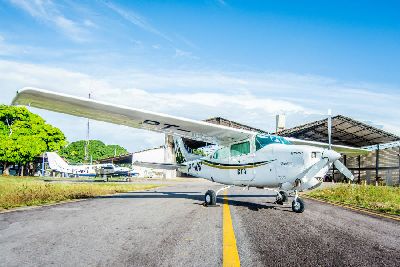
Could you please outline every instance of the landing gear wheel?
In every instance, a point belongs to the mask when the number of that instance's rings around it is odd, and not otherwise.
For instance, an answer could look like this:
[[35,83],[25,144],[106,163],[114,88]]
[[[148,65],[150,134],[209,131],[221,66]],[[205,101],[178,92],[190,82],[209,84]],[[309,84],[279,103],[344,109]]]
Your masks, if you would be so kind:
[[281,205],[283,205],[285,201],[286,203],[288,200],[288,194],[284,191],[279,191],[279,195],[278,193],[276,199],[275,203]]
[[292,210],[297,213],[302,213],[304,211],[305,207],[304,201],[301,198],[297,197],[297,199],[293,200],[292,203]]
[[288,200],[288,196],[287,192],[283,191],[278,192],[281,194],[282,198],[282,202],[287,202]]
[[205,205],[208,206],[212,205],[216,205],[216,195],[215,191],[211,190],[208,190],[205,194]]
[[279,205],[283,205],[283,196],[280,194],[279,193],[276,197],[276,199],[275,203]]

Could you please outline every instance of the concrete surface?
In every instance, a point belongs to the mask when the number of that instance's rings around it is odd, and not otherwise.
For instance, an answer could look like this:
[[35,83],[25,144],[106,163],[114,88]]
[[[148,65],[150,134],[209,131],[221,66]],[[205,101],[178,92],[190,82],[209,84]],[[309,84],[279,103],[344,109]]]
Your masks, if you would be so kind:
[[[0,214],[0,266],[165,266],[222,266],[222,207],[202,207],[203,195],[208,188],[219,189],[220,185],[200,180],[194,182],[173,182],[172,186],[141,192],[129,193],[34,209]],[[306,200],[306,211],[302,214],[294,214],[288,204],[281,206],[273,204],[274,198],[271,192],[256,189],[244,190],[231,188],[228,192],[234,229],[240,258],[242,266],[282,266],[291,264],[297,266],[400,266],[400,223],[392,220],[373,217],[330,205]]]

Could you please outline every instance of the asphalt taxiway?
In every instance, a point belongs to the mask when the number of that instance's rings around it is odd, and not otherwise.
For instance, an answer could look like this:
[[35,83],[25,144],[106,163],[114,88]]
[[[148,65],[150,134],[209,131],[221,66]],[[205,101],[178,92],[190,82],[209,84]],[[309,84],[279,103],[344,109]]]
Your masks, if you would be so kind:
[[221,266],[236,260],[243,266],[281,266],[285,265],[306,266],[400,266],[400,222],[394,220],[382,218],[306,199],[306,211],[301,214],[293,213],[289,204],[280,206],[273,203],[274,197],[271,192],[254,189],[247,190],[235,189],[228,189],[225,205],[221,197],[216,207],[206,207],[202,205],[204,192],[208,189],[219,189],[220,185],[201,180],[192,182],[171,182],[171,185],[147,191],[122,194],[57,205],[4,213],[0,214],[0,266],[145,266]]

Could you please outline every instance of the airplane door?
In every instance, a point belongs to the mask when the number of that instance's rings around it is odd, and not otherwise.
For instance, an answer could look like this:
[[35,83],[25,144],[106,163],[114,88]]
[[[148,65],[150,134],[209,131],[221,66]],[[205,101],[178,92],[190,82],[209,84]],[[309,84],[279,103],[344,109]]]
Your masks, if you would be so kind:
[[231,145],[231,152],[229,168],[230,177],[235,185],[242,185],[246,186],[256,177],[254,172],[255,168],[253,168],[254,163],[255,155],[254,153],[250,153],[250,142],[246,141],[238,144]]
[[254,162],[254,155],[252,152],[251,154],[243,155],[235,157],[231,157],[231,162],[232,166],[230,171],[230,175],[234,183],[234,184],[241,185],[247,185],[254,179],[255,175],[253,166]]

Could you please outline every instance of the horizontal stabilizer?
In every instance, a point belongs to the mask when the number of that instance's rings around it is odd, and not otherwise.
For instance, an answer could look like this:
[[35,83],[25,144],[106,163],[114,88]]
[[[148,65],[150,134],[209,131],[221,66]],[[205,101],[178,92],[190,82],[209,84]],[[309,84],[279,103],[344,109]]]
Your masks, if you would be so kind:
[[185,165],[183,164],[162,163],[143,162],[136,161],[132,163],[134,164],[132,165],[136,166],[148,168],[158,169],[171,170],[176,170],[180,168],[185,167]]

